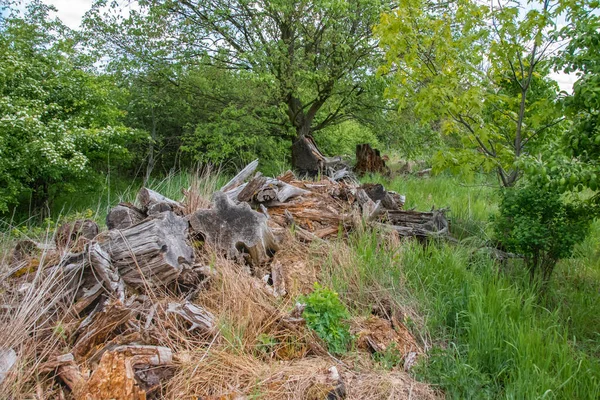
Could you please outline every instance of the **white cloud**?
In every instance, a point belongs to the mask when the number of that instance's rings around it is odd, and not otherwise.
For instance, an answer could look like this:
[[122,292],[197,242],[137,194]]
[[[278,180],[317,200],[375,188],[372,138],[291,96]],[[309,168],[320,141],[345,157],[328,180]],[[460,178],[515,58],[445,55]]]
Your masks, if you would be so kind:
[[67,26],[72,29],[79,29],[83,15],[91,8],[93,0],[43,0],[44,4],[53,5],[57,10],[56,16]]

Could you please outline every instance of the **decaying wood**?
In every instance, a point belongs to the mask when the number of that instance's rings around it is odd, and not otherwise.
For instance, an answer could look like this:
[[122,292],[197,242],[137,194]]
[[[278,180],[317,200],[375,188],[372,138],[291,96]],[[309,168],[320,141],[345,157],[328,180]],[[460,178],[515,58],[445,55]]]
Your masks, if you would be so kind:
[[106,224],[109,230],[116,229],[124,229],[143,221],[146,217],[143,211],[139,209],[130,203],[121,203],[110,210],[106,218]]
[[262,214],[251,209],[247,203],[234,204],[227,195],[218,191],[214,196],[212,209],[197,211],[189,217],[191,227],[194,232],[202,235],[208,243],[225,252],[227,257],[239,259],[242,255],[241,249],[247,251],[255,265],[265,262],[269,257],[268,253],[277,249],[274,237],[267,223],[267,218]]
[[445,217],[444,210],[436,210],[432,212],[400,211],[388,211],[388,220],[389,224],[377,224],[380,226],[387,229],[391,228],[401,236],[406,237],[413,237],[426,238],[447,236],[449,232],[448,220]]
[[261,189],[266,182],[268,178],[261,176],[257,176],[247,183],[237,196],[237,200],[241,202],[250,202],[254,197],[259,189]]
[[141,207],[142,211],[146,212],[148,215],[152,215],[167,211],[174,211],[181,210],[182,206],[180,203],[170,199],[153,190],[144,187],[137,193],[137,200]]
[[389,174],[390,171],[380,154],[379,150],[371,148],[370,144],[358,144],[356,147],[356,164],[353,170],[359,175],[363,175],[367,173],[374,173]]
[[239,173],[220,189],[221,192],[227,192],[235,188],[240,185],[248,179],[254,172],[258,166],[258,158],[250,163],[243,169]]
[[114,296],[117,300],[124,301],[125,299],[125,291],[124,282],[115,266],[111,265],[110,255],[96,242],[92,242],[88,248],[87,260],[93,269],[96,275],[102,283],[107,292]]
[[75,333],[79,335],[72,351],[76,358],[84,358],[97,344],[105,342],[112,334],[131,319],[135,314],[134,310],[124,305],[119,300],[105,305],[101,311],[94,313],[92,318],[85,319]]
[[292,144],[292,164],[295,170],[302,174],[313,176],[323,173],[328,176],[333,176],[335,172],[344,168],[349,168],[340,157],[327,157],[322,154],[312,136],[307,135],[299,138]]
[[275,297],[286,296],[287,292],[285,284],[285,279],[283,265],[279,262],[275,262],[271,267],[271,278],[273,285],[273,290]]
[[57,248],[64,249],[70,246],[74,246],[80,238],[87,240],[92,240],[99,233],[99,227],[94,221],[87,219],[89,220],[78,220],[73,223],[67,223],[58,228],[54,238]]
[[112,230],[98,236],[97,240],[103,250],[110,255],[111,262],[118,270],[123,281],[129,285],[136,287],[151,287],[164,286],[177,279],[184,267],[193,265],[194,256],[192,248],[188,245],[187,240],[188,222],[184,219],[169,211],[160,214],[154,218],[122,230]]
[[289,183],[296,179],[296,176],[290,169],[283,174],[277,177],[276,179],[286,183]]
[[191,324],[189,331],[198,330],[203,333],[212,334],[215,328],[215,319],[214,315],[202,307],[194,304],[186,300],[184,303],[169,303],[167,309],[167,313],[173,313],[178,315]]
[[388,210],[399,210],[401,207],[401,205],[397,203],[393,196],[390,192],[386,191],[382,184],[365,184],[361,187],[369,197],[372,201],[380,201],[383,207]]

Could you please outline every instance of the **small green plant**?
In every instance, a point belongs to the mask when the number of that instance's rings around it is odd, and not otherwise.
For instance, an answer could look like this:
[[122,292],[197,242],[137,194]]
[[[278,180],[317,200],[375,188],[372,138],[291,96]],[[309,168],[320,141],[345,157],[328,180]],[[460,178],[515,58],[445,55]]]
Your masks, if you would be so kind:
[[583,242],[589,230],[591,218],[584,204],[575,200],[567,201],[557,192],[531,185],[525,187],[506,189],[502,194],[499,216],[494,219],[494,227],[496,236],[499,242],[509,251],[523,255],[531,280],[541,274],[542,282],[546,285],[558,261],[571,255],[576,244]]
[[402,362],[402,355],[397,348],[396,343],[392,343],[383,351],[374,353],[373,357],[377,362],[381,364],[383,368],[387,370],[391,370]]
[[271,335],[262,333],[257,337],[257,344],[256,348],[259,353],[263,355],[270,355],[274,352],[275,347],[278,343],[277,339]]
[[323,287],[315,282],[313,293],[300,297],[300,302],[306,305],[303,315],[308,327],[315,331],[320,338],[326,343],[330,352],[337,354],[343,353],[347,351],[352,339],[347,321],[349,314],[346,308],[339,299],[338,294],[330,289]]

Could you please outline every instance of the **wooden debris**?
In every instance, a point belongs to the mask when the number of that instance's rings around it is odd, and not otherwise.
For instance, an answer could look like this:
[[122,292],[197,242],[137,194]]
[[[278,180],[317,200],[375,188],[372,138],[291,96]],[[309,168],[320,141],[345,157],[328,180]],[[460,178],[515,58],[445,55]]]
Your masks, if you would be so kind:
[[144,187],[137,193],[137,200],[141,207],[142,211],[147,213],[148,215],[152,215],[167,211],[176,211],[182,209],[182,205],[178,202],[172,200],[153,190]]
[[231,190],[237,187],[243,183],[247,179],[252,175],[258,166],[258,158],[250,163],[243,169],[239,173],[220,189],[221,192],[226,192]]
[[59,227],[54,237],[55,243],[57,248],[62,250],[68,247],[72,247],[76,246],[78,239],[82,238],[88,241],[93,239],[99,233],[99,227],[93,220],[78,220],[73,223],[67,223]]
[[322,154],[312,136],[307,135],[299,138],[292,144],[292,164],[295,170],[304,175],[314,176],[320,173],[331,176],[337,171],[348,167],[340,157],[327,157]]
[[0,349],[0,385],[5,380],[9,372],[13,366],[17,361],[18,357],[15,351],[9,348],[10,349]]
[[402,207],[396,201],[391,193],[385,190],[382,184],[365,184],[360,187],[362,188],[371,200],[375,201],[380,201],[383,207],[387,210],[398,210]]
[[214,315],[202,307],[194,304],[186,300],[184,303],[169,303],[167,309],[167,313],[173,313],[178,315],[191,324],[189,331],[199,330],[203,333],[212,334],[215,328],[215,319]]
[[185,219],[176,215],[170,211],[161,214],[154,218],[122,230],[111,230],[96,238],[103,250],[110,255],[111,262],[118,270],[123,281],[129,285],[136,287],[155,287],[164,286],[177,279],[184,267],[193,265],[194,256],[192,248],[188,245],[187,240],[188,223]]
[[250,202],[256,195],[259,189],[261,189],[266,182],[268,178],[261,176],[257,176],[250,181],[242,190],[237,196],[237,200],[240,202]]
[[119,301],[115,301],[105,305],[101,311],[93,314],[91,318],[84,320],[76,332],[79,336],[73,347],[72,353],[78,358],[84,358],[97,345],[106,341],[111,335],[132,318],[133,318],[136,312]]
[[116,229],[124,229],[134,225],[143,221],[146,217],[143,211],[139,209],[130,203],[121,203],[110,210],[106,218],[106,224],[109,230]]
[[379,150],[373,148],[368,144],[358,144],[356,147],[356,164],[353,170],[359,175],[363,175],[367,173],[371,173],[390,174],[390,169],[386,166],[385,162],[382,158]]
[[259,265],[269,259],[269,253],[277,249],[274,236],[267,224],[267,218],[262,214],[252,210],[247,203],[234,204],[227,195],[218,191],[214,196],[214,204],[212,209],[197,211],[189,217],[191,227],[194,232],[202,235],[208,243],[225,252],[226,257],[240,259],[243,251],[247,251],[255,265]]

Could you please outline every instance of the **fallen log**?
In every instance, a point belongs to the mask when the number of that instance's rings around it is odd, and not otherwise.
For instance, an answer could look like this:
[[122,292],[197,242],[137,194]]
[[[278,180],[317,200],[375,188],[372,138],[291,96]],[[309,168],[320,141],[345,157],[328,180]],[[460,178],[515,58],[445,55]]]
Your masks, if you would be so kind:
[[267,224],[267,217],[262,214],[251,209],[247,203],[234,204],[227,195],[221,192],[214,193],[213,208],[206,210],[200,210],[189,216],[190,225],[194,233],[202,235],[209,244],[225,252],[226,256],[241,261],[242,254],[245,250],[250,256],[254,264],[258,265],[268,260],[270,252],[276,251],[278,247],[271,231]]
[[110,255],[111,262],[117,269],[124,282],[135,287],[153,287],[164,286],[177,279],[184,267],[193,265],[194,256],[193,250],[187,243],[188,224],[186,220],[170,211],[160,214],[154,218],[121,230],[111,230],[98,236],[97,240],[103,250]]

